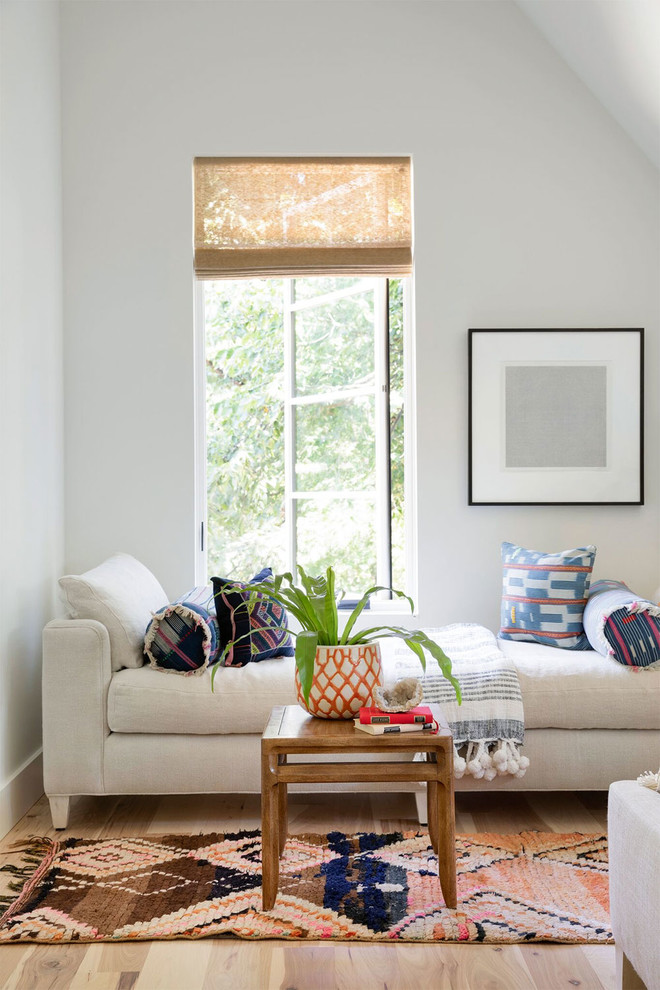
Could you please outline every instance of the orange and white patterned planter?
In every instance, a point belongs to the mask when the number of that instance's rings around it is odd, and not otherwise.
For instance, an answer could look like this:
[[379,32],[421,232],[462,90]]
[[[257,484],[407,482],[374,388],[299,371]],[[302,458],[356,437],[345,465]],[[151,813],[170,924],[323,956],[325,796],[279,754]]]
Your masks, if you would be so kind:
[[297,699],[300,705],[316,717],[325,718],[348,719],[357,717],[360,707],[372,705],[374,688],[381,683],[382,674],[380,648],[377,643],[349,646],[318,646],[316,651],[314,673],[308,704],[304,701],[297,667],[295,673]]

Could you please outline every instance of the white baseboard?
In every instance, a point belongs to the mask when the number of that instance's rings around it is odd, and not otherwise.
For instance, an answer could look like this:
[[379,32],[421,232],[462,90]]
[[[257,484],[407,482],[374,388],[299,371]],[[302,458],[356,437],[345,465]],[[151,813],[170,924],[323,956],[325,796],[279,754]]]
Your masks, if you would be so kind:
[[43,779],[43,759],[42,750],[40,749],[22,765],[0,791],[0,836],[6,835],[40,797],[44,794]]

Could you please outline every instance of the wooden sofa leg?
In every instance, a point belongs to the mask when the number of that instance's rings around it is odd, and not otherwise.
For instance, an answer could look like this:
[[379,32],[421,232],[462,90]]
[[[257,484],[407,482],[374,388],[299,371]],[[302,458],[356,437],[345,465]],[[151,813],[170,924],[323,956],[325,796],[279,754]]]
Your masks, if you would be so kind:
[[426,791],[426,784],[420,789],[415,792],[415,798],[417,809],[417,814],[419,822],[422,826],[428,824],[427,796]]
[[49,800],[52,820],[54,829],[64,829],[68,826],[70,806],[70,797],[58,795],[56,796],[50,796]]

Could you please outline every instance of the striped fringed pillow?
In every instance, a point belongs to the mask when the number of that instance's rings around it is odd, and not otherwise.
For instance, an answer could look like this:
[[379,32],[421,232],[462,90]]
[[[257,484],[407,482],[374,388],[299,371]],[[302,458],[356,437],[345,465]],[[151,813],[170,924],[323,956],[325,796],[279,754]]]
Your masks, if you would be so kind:
[[503,584],[500,637],[504,639],[538,642],[550,646],[576,650],[588,650],[590,646],[584,631],[583,617],[596,550],[593,545],[548,554],[531,550],[505,542],[502,546]]
[[145,634],[144,651],[152,667],[161,671],[185,675],[199,675],[218,658],[218,627],[214,609],[212,588],[207,586],[195,588],[154,614]]

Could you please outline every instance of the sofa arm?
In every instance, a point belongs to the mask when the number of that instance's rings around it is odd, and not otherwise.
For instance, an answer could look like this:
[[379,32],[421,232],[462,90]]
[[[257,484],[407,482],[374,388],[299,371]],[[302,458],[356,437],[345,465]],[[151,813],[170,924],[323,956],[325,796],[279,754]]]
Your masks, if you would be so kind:
[[613,782],[609,789],[608,812],[608,825],[611,925],[616,944],[617,987],[640,987],[640,978],[649,989],[660,986],[657,981],[660,970],[660,943],[657,932],[657,920],[660,913],[660,794],[631,780]]
[[50,621],[43,631],[43,678],[42,682],[43,720],[44,786],[47,796],[104,793],[103,759],[105,740],[109,734],[107,719],[107,696],[112,674],[109,636],[105,626],[94,620],[62,619]]

